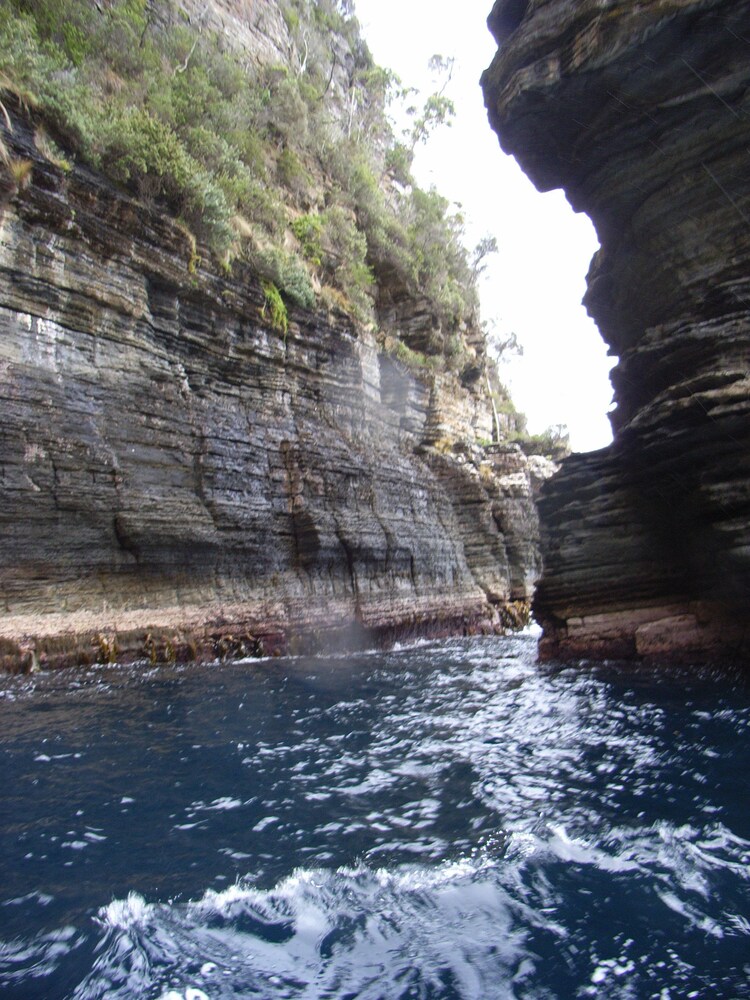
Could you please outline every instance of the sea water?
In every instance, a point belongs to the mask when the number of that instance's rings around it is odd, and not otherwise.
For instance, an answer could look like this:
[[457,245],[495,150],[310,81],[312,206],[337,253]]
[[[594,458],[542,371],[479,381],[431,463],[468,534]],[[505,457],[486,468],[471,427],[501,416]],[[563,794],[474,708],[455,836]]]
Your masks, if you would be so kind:
[[534,635],[435,642],[395,651],[326,658],[290,658],[208,666],[102,668],[0,679],[0,995],[7,1000],[268,998],[482,998],[741,998],[750,996],[750,685],[747,670],[676,669],[615,664],[538,665]]

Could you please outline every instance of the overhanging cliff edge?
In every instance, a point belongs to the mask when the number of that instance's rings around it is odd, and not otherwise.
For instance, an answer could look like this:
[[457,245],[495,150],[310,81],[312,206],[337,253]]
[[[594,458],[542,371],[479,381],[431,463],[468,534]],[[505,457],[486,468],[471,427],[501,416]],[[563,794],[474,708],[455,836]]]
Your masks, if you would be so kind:
[[571,457],[544,490],[541,502],[544,572],[533,606],[544,631],[540,654],[545,657],[613,656],[626,658],[729,659],[747,654],[750,644],[747,613],[750,590],[750,86],[750,3],[725,0],[654,0],[637,3],[618,0],[498,0],[487,21],[501,47],[482,79],[489,118],[505,151],[514,155],[540,190],[562,187],[575,209],[590,215],[602,244],[591,265],[585,303],[619,362],[611,375],[615,390],[614,443],[602,452]]

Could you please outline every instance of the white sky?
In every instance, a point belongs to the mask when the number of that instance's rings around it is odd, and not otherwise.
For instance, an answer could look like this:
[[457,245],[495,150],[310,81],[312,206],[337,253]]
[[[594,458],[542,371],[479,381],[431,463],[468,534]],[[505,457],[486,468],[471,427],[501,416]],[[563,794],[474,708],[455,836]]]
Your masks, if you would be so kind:
[[498,332],[516,332],[525,354],[502,365],[501,371],[517,407],[527,415],[532,433],[561,422],[568,425],[573,449],[584,452],[605,445],[612,439],[607,413],[612,397],[607,373],[616,359],[609,358],[597,329],[581,305],[589,261],[598,244],[589,218],[574,213],[560,190],[540,195],[512,158],[504,155],[488,123],[478,79],[497,49],[485,23],[493,0],[463,0],[459,8],[429,0],[354,0],[364,36],[377,62],[395,71],[406,85],[418,87],[425,97],[436,88],[427,69],[428,58],[437,53],[457,60],[446,95],[456,104],[457,115],[451,127],[440,130],[418,151],[414,173],[423,188],[433,183],[444,196],[461,204],[467,221],[467,243],[471,248],[483,235],[495,235],[501,252],[491,257],[480,287],[483,318],[495,321]]

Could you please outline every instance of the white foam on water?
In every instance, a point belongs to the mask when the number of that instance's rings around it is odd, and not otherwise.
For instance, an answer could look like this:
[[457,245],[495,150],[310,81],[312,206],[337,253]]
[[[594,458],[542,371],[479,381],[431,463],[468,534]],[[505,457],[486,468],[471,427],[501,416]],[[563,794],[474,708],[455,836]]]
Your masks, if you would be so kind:
[[189,986],[184,993],[174,990],[170,990],[161,996],[159,1000],[209,1000],[208,996],[203,990]]
[[191,808],[197,811],[223,811],[236,809],[241,807],[244,803],[239,799],[228,796],[223,796],[208,803],[198,802],[193,804]]
[[144,923],[153,910],[152,905],[148,904],[142,896],[135,892],[130,892],[125,900],[114,900],[100,910],[98,915],[102,923],[107,926],[127,931]]
[[279,816],[266,816],[252,827],[253,832],[261,832],[269,826],[279,822]]
[[[149,904],[136,892],[113,902],[99,912],[106,936],[95,968],[78,995],[87,1000],[122,1000],[161,987],[161,999],[200,1000],[200,995],[260,995],[266,998],[358,995],[370,999],[401,995],[409,982],[425,992],[451,981],[462,998],[512,997],[513,970],[530,961],[511,899],[500,883],[496,864],[471,857],[436,866],[406,865],[395,868],[300,869],[268,890],[241,881],[222,890],[208,889],[200,899],[188,904]],[[179,985],[180,971],[192,966],[201,972]]]
[[549,829],[553,836],[546,841],[545,846],[560,860],[584,865],[592,865],[603,871],[620,872],[640,871],[642,866],[625,852],[617,854],[612,854],[596,845],[579,838],[574,838],[569,836],[564,826],[560,825],[550,825]]

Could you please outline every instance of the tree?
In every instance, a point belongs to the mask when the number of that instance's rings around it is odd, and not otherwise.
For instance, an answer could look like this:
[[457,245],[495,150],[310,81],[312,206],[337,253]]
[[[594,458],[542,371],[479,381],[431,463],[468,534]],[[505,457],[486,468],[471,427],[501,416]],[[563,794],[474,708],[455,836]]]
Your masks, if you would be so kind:
[[[454,102],[445,96],[445,91],[451,80],[455,61],[453,57],[448,58],[438,55],[433,55],[430,59],[428,65],[431,71],[442,80],[440,88],[428,97],[419,115],[415,119],[411,130],[408,134],[410,139],[410,150],[412,154],[420,143],[426,143],[433,132],[442,125],[450,125],[456,112]],[[407,113],[416,115],[418,110],[415,106],[407,109]]]
[[475,280],[486,270],[486,258],[491,255],[499,252],[497,240],[494,236],[486,235],[477,244],[472,254],[471,261],[472,270]]
[[516,333],[511,331],[498,332],[497,323],[494,319],[482,322],[482,326],[488,351],[493,355],[497,364],[510,355],[523,356],[523,347],[519,341]]

